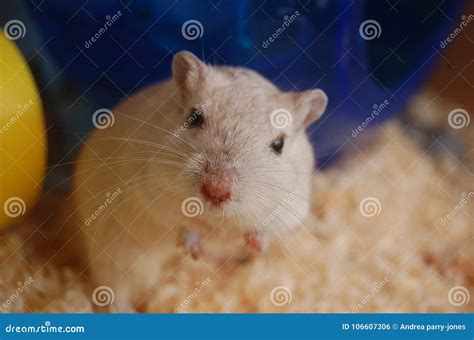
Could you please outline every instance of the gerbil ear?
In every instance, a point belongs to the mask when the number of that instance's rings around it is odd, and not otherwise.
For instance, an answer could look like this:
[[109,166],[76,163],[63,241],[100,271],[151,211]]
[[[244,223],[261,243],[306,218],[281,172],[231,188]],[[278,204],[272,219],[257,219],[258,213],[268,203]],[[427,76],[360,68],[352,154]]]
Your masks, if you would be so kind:
[[180,90],[184,99],[188,99],[191,94],[204,80],[207,66],[197,57],[193,53],[186,51],[181,51],[174,56],[172,66],[173,79]]
[[319,119],[324,112],[326,108],[328,101],[327,95],[323,91],[319,89],[315,89],[313,90],[309,90],[296,94],[296,110],[299,117],[300,117],[298,126],[305,128],[318,119]]

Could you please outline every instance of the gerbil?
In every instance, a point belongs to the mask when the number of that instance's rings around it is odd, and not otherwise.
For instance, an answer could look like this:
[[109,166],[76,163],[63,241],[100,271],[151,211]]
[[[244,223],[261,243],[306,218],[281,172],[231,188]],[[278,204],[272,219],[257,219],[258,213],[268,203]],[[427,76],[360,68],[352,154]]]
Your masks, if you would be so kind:
[[[192,53],[183,51],[175,55],[172,65],[172,78],[145,89],[125,100],[110,112],[108,117],[95,117],[98,127],[86,142],[78,160],[74,178],[74,195],[83,247],[82,256],[87,257],[90,272],[96,285],[104,285],[113,288],[117,309],[123,311],[135,308],[159,283],[165,261],[173,254],[180,256],[188,253],[195,257],[206,256],[206,248],[201,239],[217,230],[238,233],[250,248],[261,249],[263,239],[282,235],[286,231],[296,228],[309,215],[310,179],[314,165],[313,151],[304,129],[324,112],[327,102],[325,93],[318,89],[301,92],[282,92],[267,80],[249,69],[206,65]],[[177,241],[185,250],[177,248]],[[219,251],[226,249],[225,243]]]

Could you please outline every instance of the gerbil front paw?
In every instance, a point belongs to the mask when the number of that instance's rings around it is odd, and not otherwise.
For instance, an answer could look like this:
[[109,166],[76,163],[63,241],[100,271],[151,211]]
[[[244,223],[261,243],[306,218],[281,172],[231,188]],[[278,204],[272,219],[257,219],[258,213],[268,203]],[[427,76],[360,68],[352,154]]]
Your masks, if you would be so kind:
[[202,247],[201,236],[199,232],[193,230],[189,230],[185,228],[183,228],[180,233],[178,239],[177,243],[178,247],[183,247],[185,253],[190,255],[195,261],[203,252]]
[[247,247],[257,252],[261,252],[265,249],[267,244],[267,240],[265,236],[263,234],[256,232],[249,232],[244,235],[244,239]]

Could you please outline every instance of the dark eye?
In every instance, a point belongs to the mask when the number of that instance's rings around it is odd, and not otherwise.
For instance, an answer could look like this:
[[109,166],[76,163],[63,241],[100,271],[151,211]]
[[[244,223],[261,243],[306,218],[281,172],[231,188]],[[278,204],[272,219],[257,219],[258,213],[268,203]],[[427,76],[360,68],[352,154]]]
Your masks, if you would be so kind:
[[188,125],[192,128],[197,127],[202,128],[203,125],[205,120],[204,119],[203,112],[200,110],[196,108],[192,108],[192,109],[187,121]]
[[276,153],[281,154],[284,145],[284,141],[283,136],[279,136],[272,142],[271,147]]

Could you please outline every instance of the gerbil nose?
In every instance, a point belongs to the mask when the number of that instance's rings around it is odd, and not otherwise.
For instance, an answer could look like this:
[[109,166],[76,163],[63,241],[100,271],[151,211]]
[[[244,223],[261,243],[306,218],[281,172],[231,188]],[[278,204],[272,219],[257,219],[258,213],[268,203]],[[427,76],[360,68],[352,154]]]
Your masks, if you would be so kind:
[[201,193],[205,199],[215,206],[219,206],[224,203],[231,199],[233,183],[237,180],[238,176],[237,170],[233,168],[231,169],[225,170],[220,173],[207,173],[202,185],[201,189]]

